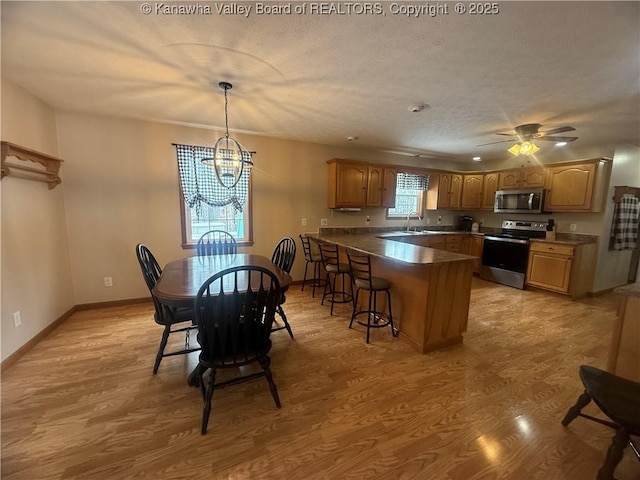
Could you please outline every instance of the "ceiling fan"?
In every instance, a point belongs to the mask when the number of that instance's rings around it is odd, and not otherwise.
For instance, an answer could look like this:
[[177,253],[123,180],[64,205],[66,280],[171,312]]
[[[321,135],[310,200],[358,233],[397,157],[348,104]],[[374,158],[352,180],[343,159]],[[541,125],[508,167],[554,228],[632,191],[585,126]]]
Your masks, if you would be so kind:
[[479,147],[498,143],[513,142],[518,142],[508,150],[514,155],[523,154],[528,155],[537,152],[539,148],[533,144],[533,140],[562,142],[567,143],[578,139],[578,137],[557,136],[557,134],[576,130],[571,126],[564,126],[555,128],[545,131],[540,131],[541,124],[533,123],[520,125],[514,128],[514,133],[495,133],[498,135],[513,137],[508,140],[504,140],[477,145]]

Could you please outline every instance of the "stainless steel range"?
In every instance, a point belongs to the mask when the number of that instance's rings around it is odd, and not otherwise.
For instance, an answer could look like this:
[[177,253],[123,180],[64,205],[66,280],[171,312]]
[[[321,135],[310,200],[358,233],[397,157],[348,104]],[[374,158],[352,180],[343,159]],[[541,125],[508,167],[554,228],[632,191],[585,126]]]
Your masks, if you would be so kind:
[[529,243],[531,238],[541,238],[546,236],[546,223],[533,221],[503,220],[501,233],[490,235],[485,235],[480,273],[480,278],[520,289],[524,289],[529,250]]

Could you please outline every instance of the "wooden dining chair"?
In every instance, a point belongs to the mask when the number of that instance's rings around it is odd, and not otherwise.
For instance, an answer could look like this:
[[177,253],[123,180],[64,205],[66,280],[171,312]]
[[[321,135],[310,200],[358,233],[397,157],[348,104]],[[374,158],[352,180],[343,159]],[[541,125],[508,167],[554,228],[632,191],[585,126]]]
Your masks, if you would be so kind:
[[[281,239],[275,248],[271,259],[272,263],[287,273],[290,273],[295,260],[296,252],[297,248],[294,239],[290,237],[286,237]],[[281,326],[274,326],[271,331],[278,331],[286,328],[291,338],[294,337],[290,326],[282,306],[286,300],[285,292],[282,292],[280,301],[277,307],[277,312],[285,324]]]
[[[142,272],[145,282],[150,292],[155,308],[154,319],[156,323],[164,327],[153,368],[153,374],[157,373],[161,360],[165,357],[186,354],[200,350],[199,345],[191,345],[191,332],[196,330],[194,311],[192,307],[169,307],[161,303],[154,294],[153,290],[162,272],[161,268],[156,259],[147,246],[141,243],[136,246],[136,253]],[[176,351],[165,353],[165,349],[170,335],[176,333],[184,332],[185,338],[184,348]],[[184,326],[175,326],[189,322],[189,325]]]
[[[640,462],[640,455],[639,449],[630,437],[640,437],[640,383],[624,378],[588,365],[582,365],[579,369],[579,374],[585,390],[579,397],[575,405],[569,408],[561,423],[566,427],[578,416],[612,428],[615,432],[604,462],[597,474],[597,480],[614,480],[614,470],[622,458],[625,449],[629,444]],[[610,420],[605,420],[581,412],[588,405],[592,400]]]
[[228,254],[233,254],[237,252],[237,246],[236,239],[228,232],[221,230],[212,230],[203,234],[198,241],[196,246],[197,256],[204,256]]
[[[271,394],[277,407],[281,406],[276,386],[271,374],[269,352],[271,348],[270,334],[281,293],[280,285],[276,276],[266,268],[255,266],[241,266],[230,268],[217,273],[204,282],[197,294],[195,302],[196,319],[199,330],[199,340],[202,348],[197,369],[204,402],[202,420],[201,433],[206,434],[210,414],[213,394],[218,389],[263,376],[266,377]],[[256,362],[262,367],[262,371],[241,375],[216,384],[216,374],[219,369],[227,369],[240,367]],[[206,371],[210,372],[206,387],[203,376]]]

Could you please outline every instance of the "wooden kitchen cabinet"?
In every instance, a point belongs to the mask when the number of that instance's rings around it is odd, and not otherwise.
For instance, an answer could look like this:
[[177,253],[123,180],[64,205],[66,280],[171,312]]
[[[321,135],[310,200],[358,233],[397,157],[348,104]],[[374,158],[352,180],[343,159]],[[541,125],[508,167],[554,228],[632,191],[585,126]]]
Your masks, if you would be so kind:
[[524,188],[541,188],[545,186],[545,177],[546,169],[541,166],[533,166],[499,172],[499,179],[498,190],[504,190]]
[[477,209],[481,208],[482,202],[482,195],[484,175],[480,174],[465,174],[463,177],[461,204],[461,208],[466,209]]
[[527,275],[527,284],[563,293],[568,293],[574,251],[574,247],[561,244],[532,242],[529,257]]
[[396,201],[397,170],[392,168],[384,167],[383,178],[383,184],[382,207],[389,208],[394,208]]
[[391,168],[364,163],[335,159],[328,162],[328,208],[335,208],[391,207],[395,206],[395,192],[396,170]]
[[569,295],[575,298],[583,297],[591,290],[595,269],[594,259],[597,252],[595,243],[573,245],[569,244],[534,240],[530,245],[526,282],[527,285]]
[[450,173],[442,173],[437,175],[431,175],[429,182],[429,189],[427,193],[426,206],[427,210],[448,209],[461,209],[463,175]]
[[484,237],[481,235],[468,235],[462,236],[461,249],[461,253],[473,256],[478,257],[473,264],[473,273],[479,273],[480,271],[482,255]]
[[594,159],[582,163],[565,164],[549,167],[548,170],[546,186],[547,190],[545,204],[545,210],[553,212],[599,212],[602,208],[603,200],[610,171],[610,162],[603,159]]
[[493,173],[488,173],[484,175],[483,179],[482,196],[481,209],[492,210],[494,209],[495,198],[495,194],[498,189],[499,181],[499,175],[498,171]]

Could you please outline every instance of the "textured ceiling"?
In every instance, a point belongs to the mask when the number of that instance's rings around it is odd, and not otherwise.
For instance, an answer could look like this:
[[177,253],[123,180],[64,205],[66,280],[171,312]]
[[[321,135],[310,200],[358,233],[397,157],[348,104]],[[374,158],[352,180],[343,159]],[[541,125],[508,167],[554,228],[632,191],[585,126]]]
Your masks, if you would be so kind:
[[[229,95],[229,122],[231,130],[332,145],[346,145],[348,136],[358,137],[358,145],[388,150],[420,153],[458,160],[480,155],[487,160],[503,158],[508,144],[476,146],[507,138],[494,135],[524,123],[541,123],[543,130],[571,124],[579,139],[571,145],[592,146],[628,142],[640,145],[640,25],[639,2],[500,2],[498,15],[455,14],[454,3],[431,4],[448,7],[448,14],[412,16],[395,14],[391,2],[382,2],[381,15],[308,13],[314,2],[306,2],[307,14],[258,15],[255,2],[148,2],[152,13],[144,14],[143,2],[13,2],[1,1],[2,74],[56,108],[209,127],[224,127],[223,92],[217,85],[221,79],[235,84]],[[199,13],[188,15],[162,13],[163,7],[190,6]],[[250,15],[217,13],[220,7],[252,6]],[[429,107],[420,113],[409,112],[409,104],[425,103]],[[398,5],[426,5],[425,1]],[[291,2],[292,10],[303,3]]]

